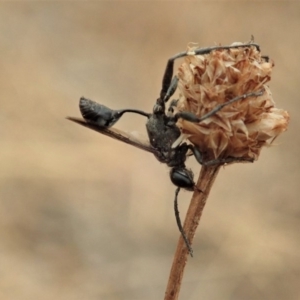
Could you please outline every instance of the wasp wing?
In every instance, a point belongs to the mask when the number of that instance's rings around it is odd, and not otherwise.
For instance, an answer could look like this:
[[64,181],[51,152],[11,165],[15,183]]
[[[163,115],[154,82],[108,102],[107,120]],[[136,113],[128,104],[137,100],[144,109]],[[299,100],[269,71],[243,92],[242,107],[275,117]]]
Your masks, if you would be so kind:
[[83,126],[93,130],[107,136],[122,142],[136,147],[143,150],[151,153],[155,155],[159,155],[159,153],[156,149],[151,146],[149,142],[140,140],[132,134],[123,131],[115,128],[111,128],[109,129],[100,127],[94,124],[86,122],[84,119],[72,117],[67,117],[67,119],[76,123]]

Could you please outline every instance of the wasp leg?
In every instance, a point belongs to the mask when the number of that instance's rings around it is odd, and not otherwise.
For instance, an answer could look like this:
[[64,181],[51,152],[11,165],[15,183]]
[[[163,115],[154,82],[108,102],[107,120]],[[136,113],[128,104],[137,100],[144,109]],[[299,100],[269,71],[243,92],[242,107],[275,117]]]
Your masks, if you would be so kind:
[[217,165],[221,165],[228,164],[236,162],[254,162],[254,160],[253,158],[235,157],[228,157],[226,158],[221,158],[208,161],[204,162],[202,162],[202,165],[207,166]]
[[235,157],[219,158],[207,161],[204,161],[201,151],[195,146],[190,144],[189,143],[188,147],[192,152],[198,163],[205,166],[221,165],[228,164],[236,162],[254,162],[254,160],[253,158]]
[[264,62],[269,62],[270,60],[269,56],[262,56],[262,58],[266,61]]
[[203,157],[201,152],[196,146],[189,144],[188,147],[192,152],[194,156],[199,164],[204,165]]
[[191,257],[193,257],[193,250],[190,244],[182,226],[179,214],[178,205],[178,196],[180,189],[180,187],[178,187],[175,192],[174,207],[175,214],[177,225],[185,243]]
[[228,101],[218,105],[209,112],[201,117],[199,118],[194,114],[190,112],[186,112],[186,111],[176,113],[172,119],[171,117],[169,122],[174,122],[176,123],[179,118],[181,118],[188,121],[196,123],[199,123],[204,120],[212,116],[222,109],[222,108],[240,100],[247,99],[245,98],[252,97],[257,97],[262,95],[263,94],[263,90],[261,90],[257,92],[252,92],[238,96]]
[[245,48],[253,46],[256,47],[257,50],[260,51],[260,47],[258,44],[251,42],[250,42],[246,44],[235,44],[227,46],[215,46],[203,48],[199,48],[192,51],[190,51],[184,52],[187,54],[182,56],[191,55],[201,55],[208,54],[213,51],[216,50],[224,50],[240,48]]
[[[260,49],[259,45],[251,42],[247,44],[237,44],[229,46],[216,46],[196,49],[192,51],[189,51],[181,52],[168,59],[166,67],[164,73],[162,83],[162,88],[160,94],[160,98],[157,100],[161,103],[158,103],[163,106],[165,102],[167,102],[172,95],[175,91],[176,90],[177,82],[175,83],[176,79],[173,79],[177,76],[173,77],[174,61],[179,58],[190,55],[201,55],[208,54],[212,51],[217,50],[230,49],[243,47],[244,48],[252,46],[256,47],[259,52],[261,50]],[[170,86],[173,85],[172,89]]]
[[169,86],[167,91],[164,96],[163,101],[165,104],[175,92],[177,88],[178,80],[179,80],[177,76],[174,76]]

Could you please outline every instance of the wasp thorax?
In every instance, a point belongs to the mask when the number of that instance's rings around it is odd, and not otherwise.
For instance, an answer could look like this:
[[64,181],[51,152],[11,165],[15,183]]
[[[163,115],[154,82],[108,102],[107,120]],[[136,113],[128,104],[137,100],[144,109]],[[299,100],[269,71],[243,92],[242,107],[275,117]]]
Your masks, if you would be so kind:
[[[214,115],[199,123],[194,123],[181,119],[176,123],[182,132],[187,135],[190,142],[196,145],[199,149],[207,154],[209,159],[218,158],[225,158],[231,156],[257,159],[262,147],[271,143],[274,138],[287,129],[289,118],[288,113],[282,109],[276,108],[269,88],[266,84],[271,78],[271,73],[274,63],[266,57],[261,56],[260,51],[254,46],[231,49],[216,50],[206,55],[192,55],[184,58],[184,63],[179,67],[178,74],[179,80],[180,98],[176,110],[181,111],[188,111],[200,117],[207,113],[218,105],[243,94],[263,90],[263,95],[256,97],[248,97],[225,107]],[[188,49],[193,50],[197,49],[194,45]]]

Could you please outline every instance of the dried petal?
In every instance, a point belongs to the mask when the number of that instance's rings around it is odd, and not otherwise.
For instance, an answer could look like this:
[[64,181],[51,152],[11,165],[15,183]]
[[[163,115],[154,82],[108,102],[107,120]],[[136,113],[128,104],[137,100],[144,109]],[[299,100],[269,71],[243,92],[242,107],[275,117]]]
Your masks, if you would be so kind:
[[[178,72],[180,96],[177,106],[177,111],[188,111],[200,117],[207,113],[219,104],[226,102],[238,96],[263,89],[265,93],[258,97],[249,97],[224,107],[221,111],[199,123],[194,123],[181,119],[176,123],[183,133],[187,136],[189,141],[197,146],[206,155],[208,159],[232,157],[240,157],[257,159],[263,146],[270,144],[274,138],[287,129],[289,119],[289,115],[286,111],[276,108],[270,90],[266,84],[270,79],[274,62],[264,59],[255,46],[222,50],[215,50],[205,55],[192,55],[185,57],[185,61],[179,68]],[[191,45],[188,50],[192,51],[196,49],[197,45]]]

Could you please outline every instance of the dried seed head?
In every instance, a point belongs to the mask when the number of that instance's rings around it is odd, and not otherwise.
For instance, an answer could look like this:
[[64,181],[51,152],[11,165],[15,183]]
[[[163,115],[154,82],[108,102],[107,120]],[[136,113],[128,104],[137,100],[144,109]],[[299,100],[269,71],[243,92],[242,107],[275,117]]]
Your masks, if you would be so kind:
[[[180,96],[177,106],[177,111],[189,111],[200,117],[209,112],[219,104],[226,102],[238,96],[256,91],[263,90],[263,94],[258,97],[250,97],[236,102],[225,107],[214,115],[199,123],[193,123],[182,119],[178,120],[177,125],[188,138],[190,142],[198,146],[201,151],[206,154],[207,159],[234,157],[240,157],[257,159],[263,146],[270,144],[274,138],[287,129],[289,116],[286,111],[276,108],[270,90],[266,84],[270,80],[272,68],[274,63],[263,57],[255,46],[223,50],[215,50],[205,55],[194,55],[186,56],[184,62],[178,69]],[[193,51],[198,47],[193,44],[187,49]]]

